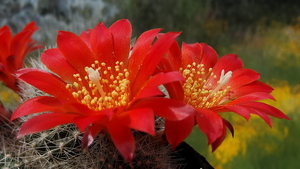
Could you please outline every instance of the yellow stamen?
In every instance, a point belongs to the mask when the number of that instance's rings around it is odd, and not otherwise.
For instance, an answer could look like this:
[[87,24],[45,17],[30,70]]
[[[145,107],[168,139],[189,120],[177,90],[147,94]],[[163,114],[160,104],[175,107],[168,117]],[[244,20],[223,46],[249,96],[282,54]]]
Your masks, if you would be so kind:
[[205,69],[203,64],[197,64],[194,62],[185,68],[181,68],[178,70],[182,73],[186,80],[183,86],[185,96],[184,101],[189,104],[195,107],[202,108],[207,108],[215,106],[221,103],[224,98],[230,89],[229,85],[226,89],[222,89],[229,81],[232,75],[231,70],[226,73],[223,69],[221,72],[220,78],[216,84],[208,83],[211,81],[206,79],[217,78],[217,77],[213,72],[213,68]]
[[95,61],[90,67],[85,67],[86,75],[74,74],[73,77],[78,80],[71,84],[67,84],[66,87],[72,93],[73,97],[77,99],[78,102],[87,105],[91,109],[96,110],[100,110],[117,106],[126,106],[129,101],[129,91],[130,87],[129,86],[130,82],[127,78],[129,74],[128,70],[123,68],[123,62],[116,62],[114,67],[107,67],[105,62],[99,63],[99,61]]

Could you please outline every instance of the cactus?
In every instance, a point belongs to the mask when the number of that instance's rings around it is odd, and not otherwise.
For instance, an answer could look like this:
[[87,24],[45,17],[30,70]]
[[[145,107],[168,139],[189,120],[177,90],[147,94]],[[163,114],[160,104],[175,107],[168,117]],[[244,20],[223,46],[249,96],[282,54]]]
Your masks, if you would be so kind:
[[[2,126],[1,127],[1,146],[3,148],[0,154],[1,159],[0,164],[2,168],[65,168],[105,168],[109,169],[116,168],[120,169],[133,168],[177,168],[179,165],[177,160],[172,158],[171,154],[172,152],[170,147],[161,133],[159,129],[158,130],[157,136],[154,137],[144,133],[133,131],[136,141],[136,147],[135,158],[131,164],[125,162],[115,147],[110,138],[109,135],[103,133],[98,136],[90,147],[83,151],[80,145],[82,136],[74,125],[71,124],[59,126],[53,129],[38,133],[29,135],[17,140],[15,139],[17,131],[19,127],[18,123],[13,123]],[[156,120],[161,123],[161,118]]]

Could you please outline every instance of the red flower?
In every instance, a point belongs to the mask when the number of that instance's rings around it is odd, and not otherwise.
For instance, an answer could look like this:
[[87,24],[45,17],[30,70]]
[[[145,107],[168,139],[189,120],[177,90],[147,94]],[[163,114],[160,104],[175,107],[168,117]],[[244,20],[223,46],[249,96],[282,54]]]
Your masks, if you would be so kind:
[[19,69],[23,67],[23,61],[26,55],[31,52],[37,49],[43,47],[34,42],[31,38],[32,34],[39,28],[35,25],[35,22],[30,22],[20,33],[16,34],[13,38],[10,28],[7,26],[3,26],[0,30],[0,80],[4,82],[4,84],[13,90],[17,92],[21,91],[18,87],[14,73]]
[[209,144],[212,144],[213,152],[222,142],[226,135],[226,125],[233,134],[233,126],[219,115],[224,112],[233,112],[243,117],[248,120],[251,113],[260,116],[269,126],[273,126],[270,116],[286,119],[290,119],[279,110],[265,103],[257,102],[258,100],[269,99],[275,99],[270,94],[273,89],[269,86],[259,81],[260,75],[256,72],[250,69],[243,68],[243,62],[236,55],[230,54],[224,56],[219,59],[217,54],[209,45],[196,43],[194,44],[183,44],[181,50],[175,41],[163,61],[160,67],[163,72],[176,70],[182,73],[185,79],[185,82],[176,82],[165,85],[167,89],[171,99],[179,100],[194,107],[195,115],[180,121],[174,121],[166,120],[166,131],[167,139],[174,148],[189,135],[194,125],[198,124],[199,129],[206,134]]
[[[160,73],[153,76],[153,73],[161,59],[179,34],[175,32],[170,32],[163,35],[153,43],[155,37],[157,36],[160,29],[155,29],[145,32],[139,37],[130,51],[131,25],[128,20],[119,20],[108,28],[102,23],[98,24],[95,28],[83,32],[78,36],[70,32],[60,31],[57,40],[57,48],[49,49],[42,54],[41,59],[44,64],[55,74],[32,68],[22,69],[17,72],[18,78],[51,95],[52,96],[39,96],[27,101],[20,106],[14,113],[11,120],[27,115],[42,112],[51,112],[49,113],[39,114],[33,117],[23,124],[17,137],[21,137],[27,134],[34,133],[49,129],[61,124],[72,123],[76,124],[81,132],[85,132],[82,142],[84,148],[90,145],[99,132],[104,131],[109,133],[116,147],[129,163],[132,159],[135,148],[135,144],[131,129],[133,129],[155,135],[154,122],[154,115],[158,115],[168,119],[179,120],[186,118],[190,112],[182,113],[178,115],[175,113],[188,106],[181,103],[171,111],[166,107],[162,107],[161,111],[156,111],[155,106],[168,105],[167,101],[161,103],[161,98],[156,96],[163,96],[163,94],[158,88],[159,85],[184,79],[179,72]],[[151,101],[149,105],[143,104]]]

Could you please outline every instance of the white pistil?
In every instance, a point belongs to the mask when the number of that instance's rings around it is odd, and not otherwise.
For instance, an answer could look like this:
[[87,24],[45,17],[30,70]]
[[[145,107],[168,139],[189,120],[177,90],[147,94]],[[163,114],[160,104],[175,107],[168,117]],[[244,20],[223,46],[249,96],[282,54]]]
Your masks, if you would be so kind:
[[232,71],[228,71],[224,76],[224,72],[225,74],[224,68],[221,72],[220,78],[218,82],[218,86],[211,92],[213,93],[217,92],[220,88],[227,84],[232,76]]
[[96,70],[94,69],[89,67],[87,70],[88,76],[91,82],[95,84],[103,100],[104,100],[105,96],[105,91],[104,93],[101,83],[100,85],[100,80],[101,78],[99,73],[97,69]]

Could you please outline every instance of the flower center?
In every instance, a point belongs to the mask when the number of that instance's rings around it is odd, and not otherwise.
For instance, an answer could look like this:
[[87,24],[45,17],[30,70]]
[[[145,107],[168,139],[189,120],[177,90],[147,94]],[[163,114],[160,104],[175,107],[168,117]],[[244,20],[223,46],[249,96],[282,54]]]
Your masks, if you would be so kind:
[[78,80],[72,84],[67,84],[66,87],[68,89],[72,92],[73,97],[77,99],[81,103],[87,105],[90,109],[95,110],[100,110],[118,106],[126,106],[129,101],[129,93],[130,88],[129,86],[130,82],[127,78],[129,74],[128,70],[123,68],[123,62],[116,62],[114,68],[105,66],[107,65],[104,62],[100,63],[97,61],[89,67],[85,67],[86,75],[82,78],[80,74],[76,74],[72,75]]
[[222,69],[219,80],[214,84],[211,83],[211,78],[218,78],[212,71],[212,67],[205,71],[204,65],[193,62],[194,63],[187,65],[186,69],[180,68],[180,71],[183,75],[186,80],[183,86],[185,97],[184,102],[198,108],[209,108],[220,104],[225,101],[225,97],[231,87],[229,85],[226,88],[222,87],[228,83],[232,75],[232,71],[228,71],[226,74]]

